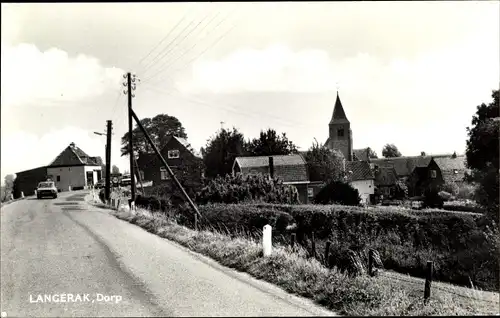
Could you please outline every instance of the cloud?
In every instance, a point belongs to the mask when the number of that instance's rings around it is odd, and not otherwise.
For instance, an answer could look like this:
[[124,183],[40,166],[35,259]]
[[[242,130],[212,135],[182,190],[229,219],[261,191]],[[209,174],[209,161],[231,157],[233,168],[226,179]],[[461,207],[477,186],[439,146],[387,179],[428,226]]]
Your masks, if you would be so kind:
[[101,65],[98,59],[86,55],[70,56],[64,51],[56,48],[52,48],[42,52],[34,44],[21,44],[14,46],[7,43],[2,43],[1,62],[2,73],[1,71],[2,108],[20,105],[33,105],[48,106],[75,103],[101,95],[111,88],[116,88],[122,79],[123,70],[113,67],[109,68]]

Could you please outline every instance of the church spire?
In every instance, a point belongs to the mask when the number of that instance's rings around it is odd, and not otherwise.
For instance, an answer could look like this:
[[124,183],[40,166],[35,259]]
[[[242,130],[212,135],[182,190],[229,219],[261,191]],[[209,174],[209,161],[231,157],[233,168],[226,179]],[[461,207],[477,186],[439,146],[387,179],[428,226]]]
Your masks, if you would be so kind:
[[347,118],[341,102],[339,96],[338,92],[337,90],[337,95],[333,113],[332,118],[330,122],[330,124],[338,123],[343,122],[349,122]]

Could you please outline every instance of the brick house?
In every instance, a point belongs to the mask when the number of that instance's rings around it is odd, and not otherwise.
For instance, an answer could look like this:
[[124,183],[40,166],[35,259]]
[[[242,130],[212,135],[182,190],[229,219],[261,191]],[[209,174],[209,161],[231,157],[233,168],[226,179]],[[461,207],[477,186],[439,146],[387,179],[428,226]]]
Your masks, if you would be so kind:
[[301,154],[294,154],[292,155],[258,156],[252,157],[236,157],[232,169],[233,175],[240,173],[244,175],[253,174],[260,174],[269,175],[270,173],[269,157],[273,157],[274,177],[282,180],[284,184],[291,185],[297,188],[300,202],[304,203],[308,203],[314,194],[314,189],[309,190],[310,181],[309,180],[306,161]]
[[444,184],[443,176],[440,168],[434,159],[431,159],[427,167],[416,167],[408,179],[409,191],[409,196],[420,196],[424,194],[425,189],[429,187],[436,188]]
[[[202,156],[192,148],[187,140],[183,138],[173,136],[168,139],[166,145],[159,151],[179,181],[184,185],[196,188],[202,184],[203,180],[203,163]],[[152,182],[153,186],[164,184],[165,185],[173,185],[173,181],[160,159],[155,153],[140,153],[137,163],[143,182]]]

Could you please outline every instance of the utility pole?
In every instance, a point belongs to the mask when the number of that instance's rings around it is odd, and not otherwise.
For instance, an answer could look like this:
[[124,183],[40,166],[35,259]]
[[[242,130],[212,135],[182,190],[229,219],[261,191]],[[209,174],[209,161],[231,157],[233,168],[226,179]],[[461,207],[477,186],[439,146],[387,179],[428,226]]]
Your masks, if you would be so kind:
[[[129,71],[127,74],[127,83],[128,91],[127,89],[128,99],[128,115],[129,137],[129,152],[130,164],[131,186],[131,202],[135,202],[136,186],[135,182],[134,163],[133,140],[132,132],[133,130],[132,124],[133,120],[132,115],[132,98],[135,96],[132,94],[132,90],[135,90],[135,74],[132,79],[132,75]],[[131,83],[134,82],[134,85]]]
[[106,138],[107,136],[106,149],[106,169],[105,190],[105,195],[106,201],[110,201],[110,196],[111,190],[110,192],[111,182],[111,142],[112,122],[111,120],[107,120],[107,131]]

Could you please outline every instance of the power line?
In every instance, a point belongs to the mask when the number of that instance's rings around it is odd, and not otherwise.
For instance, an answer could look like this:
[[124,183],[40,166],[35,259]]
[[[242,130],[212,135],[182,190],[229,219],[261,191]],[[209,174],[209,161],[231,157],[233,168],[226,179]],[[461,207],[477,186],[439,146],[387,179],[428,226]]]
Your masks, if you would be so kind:
[[[163,63],[159,70],[151,76],[150,76],[143,81],[148,81],[158,75],[162,73],[168,69],[178,60],[183,57],[189,52],[195,48],[199,43],[200,42],[195,42],[189,49],[184,52],[185,53],[178,56],[178,57],[169,63]],[[218,23],[212,30],[212,31],[218,29],[221,24],[226,21],[237,8],[236,6],[235,8],[220,21]],[[207,26],[211,24],[220,13],[220,10],[200,31],[199,33],[206,29]],[[211,32],[207,33],[210,34]]]
[[[177,72],[184,69],[185,67],[208,51],[209,49],[214,47],[237,26],[237,24],[233,24],[233,26],[229,29],[204,50],[196,56],[192,58],[182,65],[182,68],[177,68]],[[154,84],[159,84],[162,80],[166,80],[163,78],[156,82],[151,83]],[[166,75],[166,77],[170,79],[171,82],[173,82],[171,76]]]
[[[148,54],[139,60],[134,67],[135,68],[145,60],[167,39],[172,33],[185,19],[188,15],[188,14],[194,6],[196,4],[193,4],[186,11],[182,17],[176,24],[173,28],[171,28],[167,35],[160,40],[161,41],[151,49]],[[142,72],[144,70],[138,70],[138,72]]]
[[[173,40],[158,54],[157,54],[155,58],[156,58],[161,55],[162,56],[158,58],[158,62],[164,58],[177,46],[181,43],[204,21],[208,18],[208,14],[203,17],[201,21],[192,28],[175,46],[169,48],[182,34],[189,26],[193,24],[194,21],[192,21],[176,36],[174,40]],[[153,59],[154,62],[147,65],[143,71],[143,74],[146,74],[151,67],[157,62]]]

